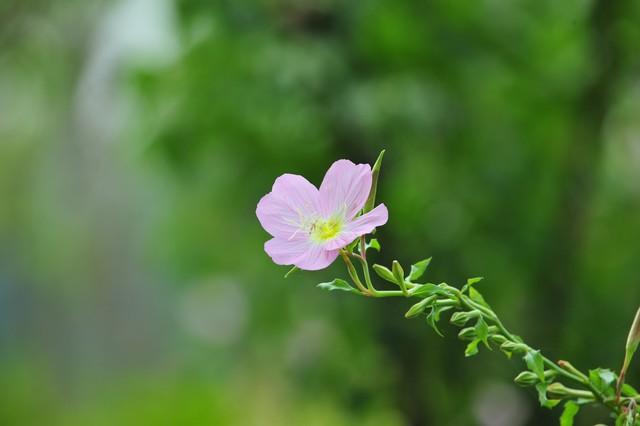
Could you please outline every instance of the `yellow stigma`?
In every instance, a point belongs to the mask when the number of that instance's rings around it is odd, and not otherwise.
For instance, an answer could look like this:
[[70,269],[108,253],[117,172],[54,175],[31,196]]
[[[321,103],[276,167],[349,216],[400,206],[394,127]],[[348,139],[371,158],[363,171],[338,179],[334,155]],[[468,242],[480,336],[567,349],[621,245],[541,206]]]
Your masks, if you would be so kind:
[[313,239],[319,242],[324,242],[332,239],[336,237],[341,231],[343,226],[342,221],[335,218],[333,218],[326,220],[319,220],[313,224],[312,228],[311,235]]

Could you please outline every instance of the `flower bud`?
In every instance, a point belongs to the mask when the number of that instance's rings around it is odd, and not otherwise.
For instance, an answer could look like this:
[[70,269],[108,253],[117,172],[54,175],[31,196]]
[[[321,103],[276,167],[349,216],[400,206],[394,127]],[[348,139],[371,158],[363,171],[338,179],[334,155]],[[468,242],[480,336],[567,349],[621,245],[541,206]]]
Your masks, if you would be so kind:
[[514,378],[514,382],[521,386],[532,386],[538,383],[539,379],[535,373],[528,371],[523,371]]
[[404,279],[405,277],[403,268],[397,260],[394,260],[392,264],[392,272],[395,279],[398,284],[401,285],[404,283]]
[[480,316],[480,312],[476,310],[468,312],[458,312],[454,313],[451,317],[450,322],[458,326],[464,326],[470,319],[476,318]]
[[565,387],[562,383],[555,382],[547,386],[547,393],[550,398],[556,399],[560,399],[569,396],[573,396],[569,389]]
[[394,260],[392,264],[392,272],[397,284],[405,295],[407,295],[407,289],[405,283],[405,277],[403,268],[397,260]]
[[498,345],[501,345],[507,341],[506,337],[505,337],[502,335],[498,334],[494,334],[489,337],[492,342]]
[[458,333],[458,337],[462,340],[471,340],[475,339],[476,335],[475,327],[468,327],[463,329]]
[[377,192],[377,185],[381,167],[383,158],[386,150],[382,150],[379,155],[372,169],[372,183],[370,192],[365,204],[363,212],[366,213],[372,210],[374,206]]
[[627,338],[624,360],[616,385],[616,394],[618,400],[621,394],[625,379],[626,374],[631,362],[640,342],[640,309],[638,309]]
[[583,374],[569,362],[564,360],[559,360],[557,363],[561,368],[577,376],[582,376]]
[[[522,386],[532,386],[540,383],[540,379],[537,374],[531,371],[522,371],[514,380],[514,382]],[[556,377],[558,373],[553,370],[545,370],[544,374],[545,382]]]
[[527,346],[523,344],[509,341],[505,341],[505,342],[501,344],[501,349],[504,351],[512,352],[517,353],[525,353],[527,350]]
[[412,318],[417,316],[424,312],[427,307],[431,302],[438,297],[434,295],[429,297],[428,297],[413,305],[405,314],[405,318]]
[[640,343],[640,309],[638,309],[630,330],[628,336],[626,346],[626,355],[628,359],[628,363],[630,363],[632,358]]
[[390,270],[384,266],[378,264],[374,264],[373,267],[374,270],[378,276],[385,280],[395,284],[396,282],[395,278],[391,270]]

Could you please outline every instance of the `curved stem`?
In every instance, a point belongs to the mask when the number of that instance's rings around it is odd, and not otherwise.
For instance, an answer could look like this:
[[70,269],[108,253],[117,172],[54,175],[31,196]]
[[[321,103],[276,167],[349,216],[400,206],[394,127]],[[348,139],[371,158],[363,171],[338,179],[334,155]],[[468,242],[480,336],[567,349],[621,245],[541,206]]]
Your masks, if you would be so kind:
[[[568,388],[576,398],[592,398],[598,401],[617,415],[620,413],[620,406],[627,402],[633,403],[640,402],[640,394],[631,397],[613,398],[608,398],[591,383],[587,375],[567,363],[565,368],[541,354],[544,365],[549,369],[554,371],[560,376],[573,381],[589,390],[572,389]],[[406,293],[401,290],[376,290],[371,279],[368,262],[366,258],[366,241],[361,237],[360,244],[360,254],[341,250],[341,255],[346,264],[350,276],[362,295],[379,298],[392,297],[414,297],[411,293]],[[470,298],[455,287],[444,286],[454,294],[450,296],[441,298],[433,303],[439,306],[453,306],[458,308],[479,311],[485,320],[495,325],[502,336],[510,342],[521,345],[528,351],[534,350],[518,337],[510,332],[491,308]],[[359,275],[349,256],[359,259],[363,270],[365,285],[360,280]],[[412,288],[419,285],[411,283]]]
[[[555,371],[560,375],[572,380],[588,388],[599,401],[606,405],[605,396],[591,384],[586,375],[578,371],[579,375],[570,372],[562,368],[557,364],[545,356],[542,356],[543,361],[546,366]],[[488,317],[487,319],[493,322],[500,330],[505,337],[514,343],[519,343],[524,344],[511,333],[507,329],[495,313],[491,310],[472,300],[460,292],[458,297],[459,297],[462,303],[466,305],[469,308],[477,309],[478,310]],[[532,350],[532,348],[525,344],[528,349]]]
[[371,295],[371,292],[363,285],[353,264],[349,258],[348,253],[342,249],[340,253],[347,267],[347,270],[351,278],[354,283],[358,288],[363,295]]

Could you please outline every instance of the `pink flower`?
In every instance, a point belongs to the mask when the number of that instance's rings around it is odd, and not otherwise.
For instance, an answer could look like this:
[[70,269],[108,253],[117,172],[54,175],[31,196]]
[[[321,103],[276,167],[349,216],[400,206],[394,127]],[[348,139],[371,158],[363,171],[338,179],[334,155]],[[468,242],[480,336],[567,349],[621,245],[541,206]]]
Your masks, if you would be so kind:
[[337,160],[327,171],[319,190],[302,176],[290,174],[285,174],[277,178],[270,192],[261,199],[257,207],[256,214],[263,228],[274,237],[265,243],[265,250],[276,264],[285,265],[294,265],[303,270],[319,270],[327,267],[336,259],[341,249],[360,236],[370,233],[377,227],[385,224],[389,218],[387,208],[382,204],[365,214],[357,216],[363,208],[371,190],[372,182],[371,166],[364,164],[355,164],[348,160]]

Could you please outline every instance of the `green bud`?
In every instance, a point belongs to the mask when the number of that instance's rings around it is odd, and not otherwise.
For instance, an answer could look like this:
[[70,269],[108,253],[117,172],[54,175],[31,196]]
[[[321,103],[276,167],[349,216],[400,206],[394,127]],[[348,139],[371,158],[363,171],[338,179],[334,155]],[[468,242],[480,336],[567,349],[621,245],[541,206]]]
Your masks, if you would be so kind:
[[523,371],[514,378],[514,382],[519,385],[524,387],[537,385],[536,384],[540,381],[535,373],[528,371]]
[[583,374],[569,362],[564,360],[559,360],[557,363],[561,368],[577,376],[582,376]]
[[573,396],[573,393],[561,383],[555,382],[547,386],[547,393],[551,399],[560,399],[569,396]]
[[372,184],[371,189],[363,210],[365,214],[370,211],[374,208],[377,191],[377,185],[381,167],[383,158],[386,150],[382,150],[379,155],[372,169]]
[[501,345],[507,341],[506,337],[505,337],[502,335],[498,334],[494,334],[489,337],[492,342],[498,345]]
[[407,295],[407,291],[405,283],[405,277],[403,268],[401,266],[397,260],[394,260],[392,264],[392,272],[396,281],[397,284],[405,295]]
[[387,268],[383,266],[378,264],[374,264],[373,267],[374,270],[378,276],[385,280],[395,284],[396,280],[392,271]]
[[458,312],[454,313],[451,317],[450,322],[458,326],[463,326],[471,319],[479,317],[481,314],[478,310],[467,312]]
[[627,364],[629,364],[638,347],[640,343],[640,309],[638,309],[627,338],[626,349]]
[[468,327],[463,329],[458,333],[458,337],[462,340],[473,340],[476,338],[476,334],[475,327]]
[[627,371],[630,365],[634,355],[640,343],[640,309],[638,309],[628,335],[625,350],[625,355],[622,367],[616,385],[616,393],[618,399],[621,394]]
[[412,318],[417,316],[424,312],[428,305],[438,297],[434,295],[429,297],[428,297],[415,304],[406,312],[405,317],[408,318]]
[[404,271],[402,267],[397,260],[394,260],[392,264],[392,269],[393,275],[396,281],[401,286],[404,282]]
[[[532,386],[540,383],[540,379],[536,373],[529,371],[524,371],[519,374],[514,380],[514,382],[522,386]],[[553,370],[545,370],[544,375],[545,381],[551,380],[556,377],[558,373]]]
[[505,341],[505,342],[501,344],[501,350],[516,353],[525,353],[527,350],[527,346],[523,344],[509,341]]
[[[459,332],[458,337],[462,340],[474,340],[477,336],[477,331],[476,327],[466,327]],[[503,335],[492,334],[498,332],[498,328],[495,326],[489,326],[488,329],[489,337],[494,343],[501,344],[506,340]]]

